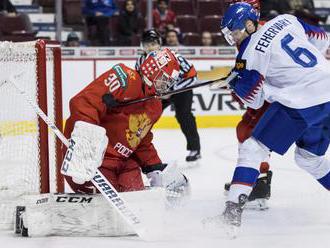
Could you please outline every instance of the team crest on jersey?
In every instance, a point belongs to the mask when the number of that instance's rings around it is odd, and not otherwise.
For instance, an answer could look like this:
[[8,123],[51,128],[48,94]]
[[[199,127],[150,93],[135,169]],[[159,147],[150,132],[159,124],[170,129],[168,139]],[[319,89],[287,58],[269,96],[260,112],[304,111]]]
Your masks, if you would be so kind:
[[235,68],[237,70],[245,70],[246,68],[246,60],[241,59],[237,59],[236,61]]
[[128,69],[127,71],[128,77],[132,80],[136,80],[136,76],[134,72],[132,70]]
[[117,77],[119,80],[122,88],[126,88],[127,86],[127,80],[128,76],[121,66],[119,65],[115,65],[113,68]]
[[135,148],[139,145],[141,141],[147,134],[151,128],[152,127],[152,123],[150,119],[146,113],[142,113],[144,114],[131,114],[129,117],[129,127],[126,131],[126,137],[127,141],[131,148]]

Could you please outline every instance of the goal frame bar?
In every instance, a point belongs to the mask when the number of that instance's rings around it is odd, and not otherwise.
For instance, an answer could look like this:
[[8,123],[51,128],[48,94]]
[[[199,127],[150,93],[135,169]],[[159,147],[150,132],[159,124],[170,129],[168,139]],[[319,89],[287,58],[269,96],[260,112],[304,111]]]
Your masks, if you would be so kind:
[[[54,89],[54,103],[55,125],[63,132],[63,122],[62,99],[61,54],[61,50],[60,43],[55,41],[41,40],[37,40],[36,43],[37,59],[36,64],[38,96],[38,104],[43,111],[47,114],[48,110],[47,97],[47,53],[47,48],[51,48],[53,51],[53,55],[54,63],[53,61]],[[40,154],[40,193],[50,193],[50,183],[49,150],[49,142],[48,135],[51,131],[43,120],[38,115],[38,123],[40,136],[39,140]],[[55,141],[56,149],[55,148],[56,155],[56,186],[55,190],[60,193],[64,192],[64,179],[61,173],[62,154],[61,143],[57,136]]]

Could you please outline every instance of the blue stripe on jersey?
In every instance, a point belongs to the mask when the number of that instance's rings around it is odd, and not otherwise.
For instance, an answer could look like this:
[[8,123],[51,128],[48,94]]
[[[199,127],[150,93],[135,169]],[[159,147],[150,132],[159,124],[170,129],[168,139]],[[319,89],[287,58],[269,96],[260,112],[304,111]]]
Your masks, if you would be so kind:
[[314,37],[318,39],[324,39],[328,36],[327,35],[324,29],[320,27],[312,25],[309,24],[298,18],[297,19],[301,25],[302,25],[304,29],[306,34],[310,37]]
[[319,179],[318,180],[319,183],[328,190],[330,190],[330,172],[323,177]]
[[238,166],[237,168],[236,166],[231,184],[240,184],[249,186],[253,186],[257,180],[258,177],[260,173],[259,172],[259,171],[253,168],[249,167],[244,167]]
[[237,57],[237,59],[241,59],[243,54],[247,47],[251,39],[251,35],[249,36],[245,39],[242,42],[239,47],[239,51]]

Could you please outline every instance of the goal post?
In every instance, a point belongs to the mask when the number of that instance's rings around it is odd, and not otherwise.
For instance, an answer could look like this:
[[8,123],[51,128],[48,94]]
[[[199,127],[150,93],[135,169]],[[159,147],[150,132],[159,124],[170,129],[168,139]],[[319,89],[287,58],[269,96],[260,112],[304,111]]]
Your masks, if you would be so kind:
[[52,41],[38,40],[29,42],[0,42],[0,141],[0,227],[8,228],[12,227],[14,207],[18,202],[19,196],[28,194],[58,192],[64,192],[64,183],[60,171],[62,156],[61,143],[51,130],[18,93],[12,85],[3,82],[9,77],[19,74],[19,84],[39,106],[53,121],[59,129],[63,131],[61,77],[61,49],[59,43]]
[[[40,94],[38,94],[38,102],[39,106],[47,116],[51,110],[53,111],[52,116],[55,123],[59,130],[63,131],[62,102],[62,93],[61,70],[61,50],[58,42],[40,40],[36,45],[37,59],[36,63],[37,69],[36,71],[37,75],[37,86],[40,90]],[[55,188],[53,192],[64,192],[64,185],[63,178],[60,173],[62,153],[60,140],[55,136],[44,121],[38,116],[38,125],[40,128],[40,138],[39,142],[40,150],[40,162],[41,166],[40,177],[41,178],[40,193],[49,193],[51,188],[50,175],[50,170],[55,168],[50,168],[50,156],[56,156],[55,169]],[[50,154],[51,145],[48,137],[51,136],[55,138],[55,154]],[[46,77],[50,77],[53,72],[53,76],[51,79]]]

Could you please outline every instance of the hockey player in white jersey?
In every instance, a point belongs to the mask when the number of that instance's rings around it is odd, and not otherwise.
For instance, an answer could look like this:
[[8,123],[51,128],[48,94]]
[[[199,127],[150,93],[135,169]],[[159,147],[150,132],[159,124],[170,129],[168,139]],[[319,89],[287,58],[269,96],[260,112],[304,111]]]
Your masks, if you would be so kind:
[[309,25],[291,15],[281,15],[271,20],[261,27],[258,24],[259,16],[249,4],[237,3],[230,6],[225,13],[221,23],[221,29],[229,44],[239,46],[239,52],[236,59],[236,67],[232,70],[238,76],[230,82],[230,87],[239,98],[248,106],[255,109],[260,108],[266,100],[271,103],[269,107],[252,132],[252,136],[240,145],[238,158],[223,216],[226,224],[240,227],[243,208],[259,174],[259,164],[268,157],[271,151],[283,155],[294,142],[296,144],[295,155],[295,160],[298,166],[310,173],[325,189],[330,190],[330,161],[324,157],[330,141],[329,125],[330,105],[330,93],[329,89],[330,77],[329,64],[322,54],[329,45],[328,38],[326,34],[321,28]]

